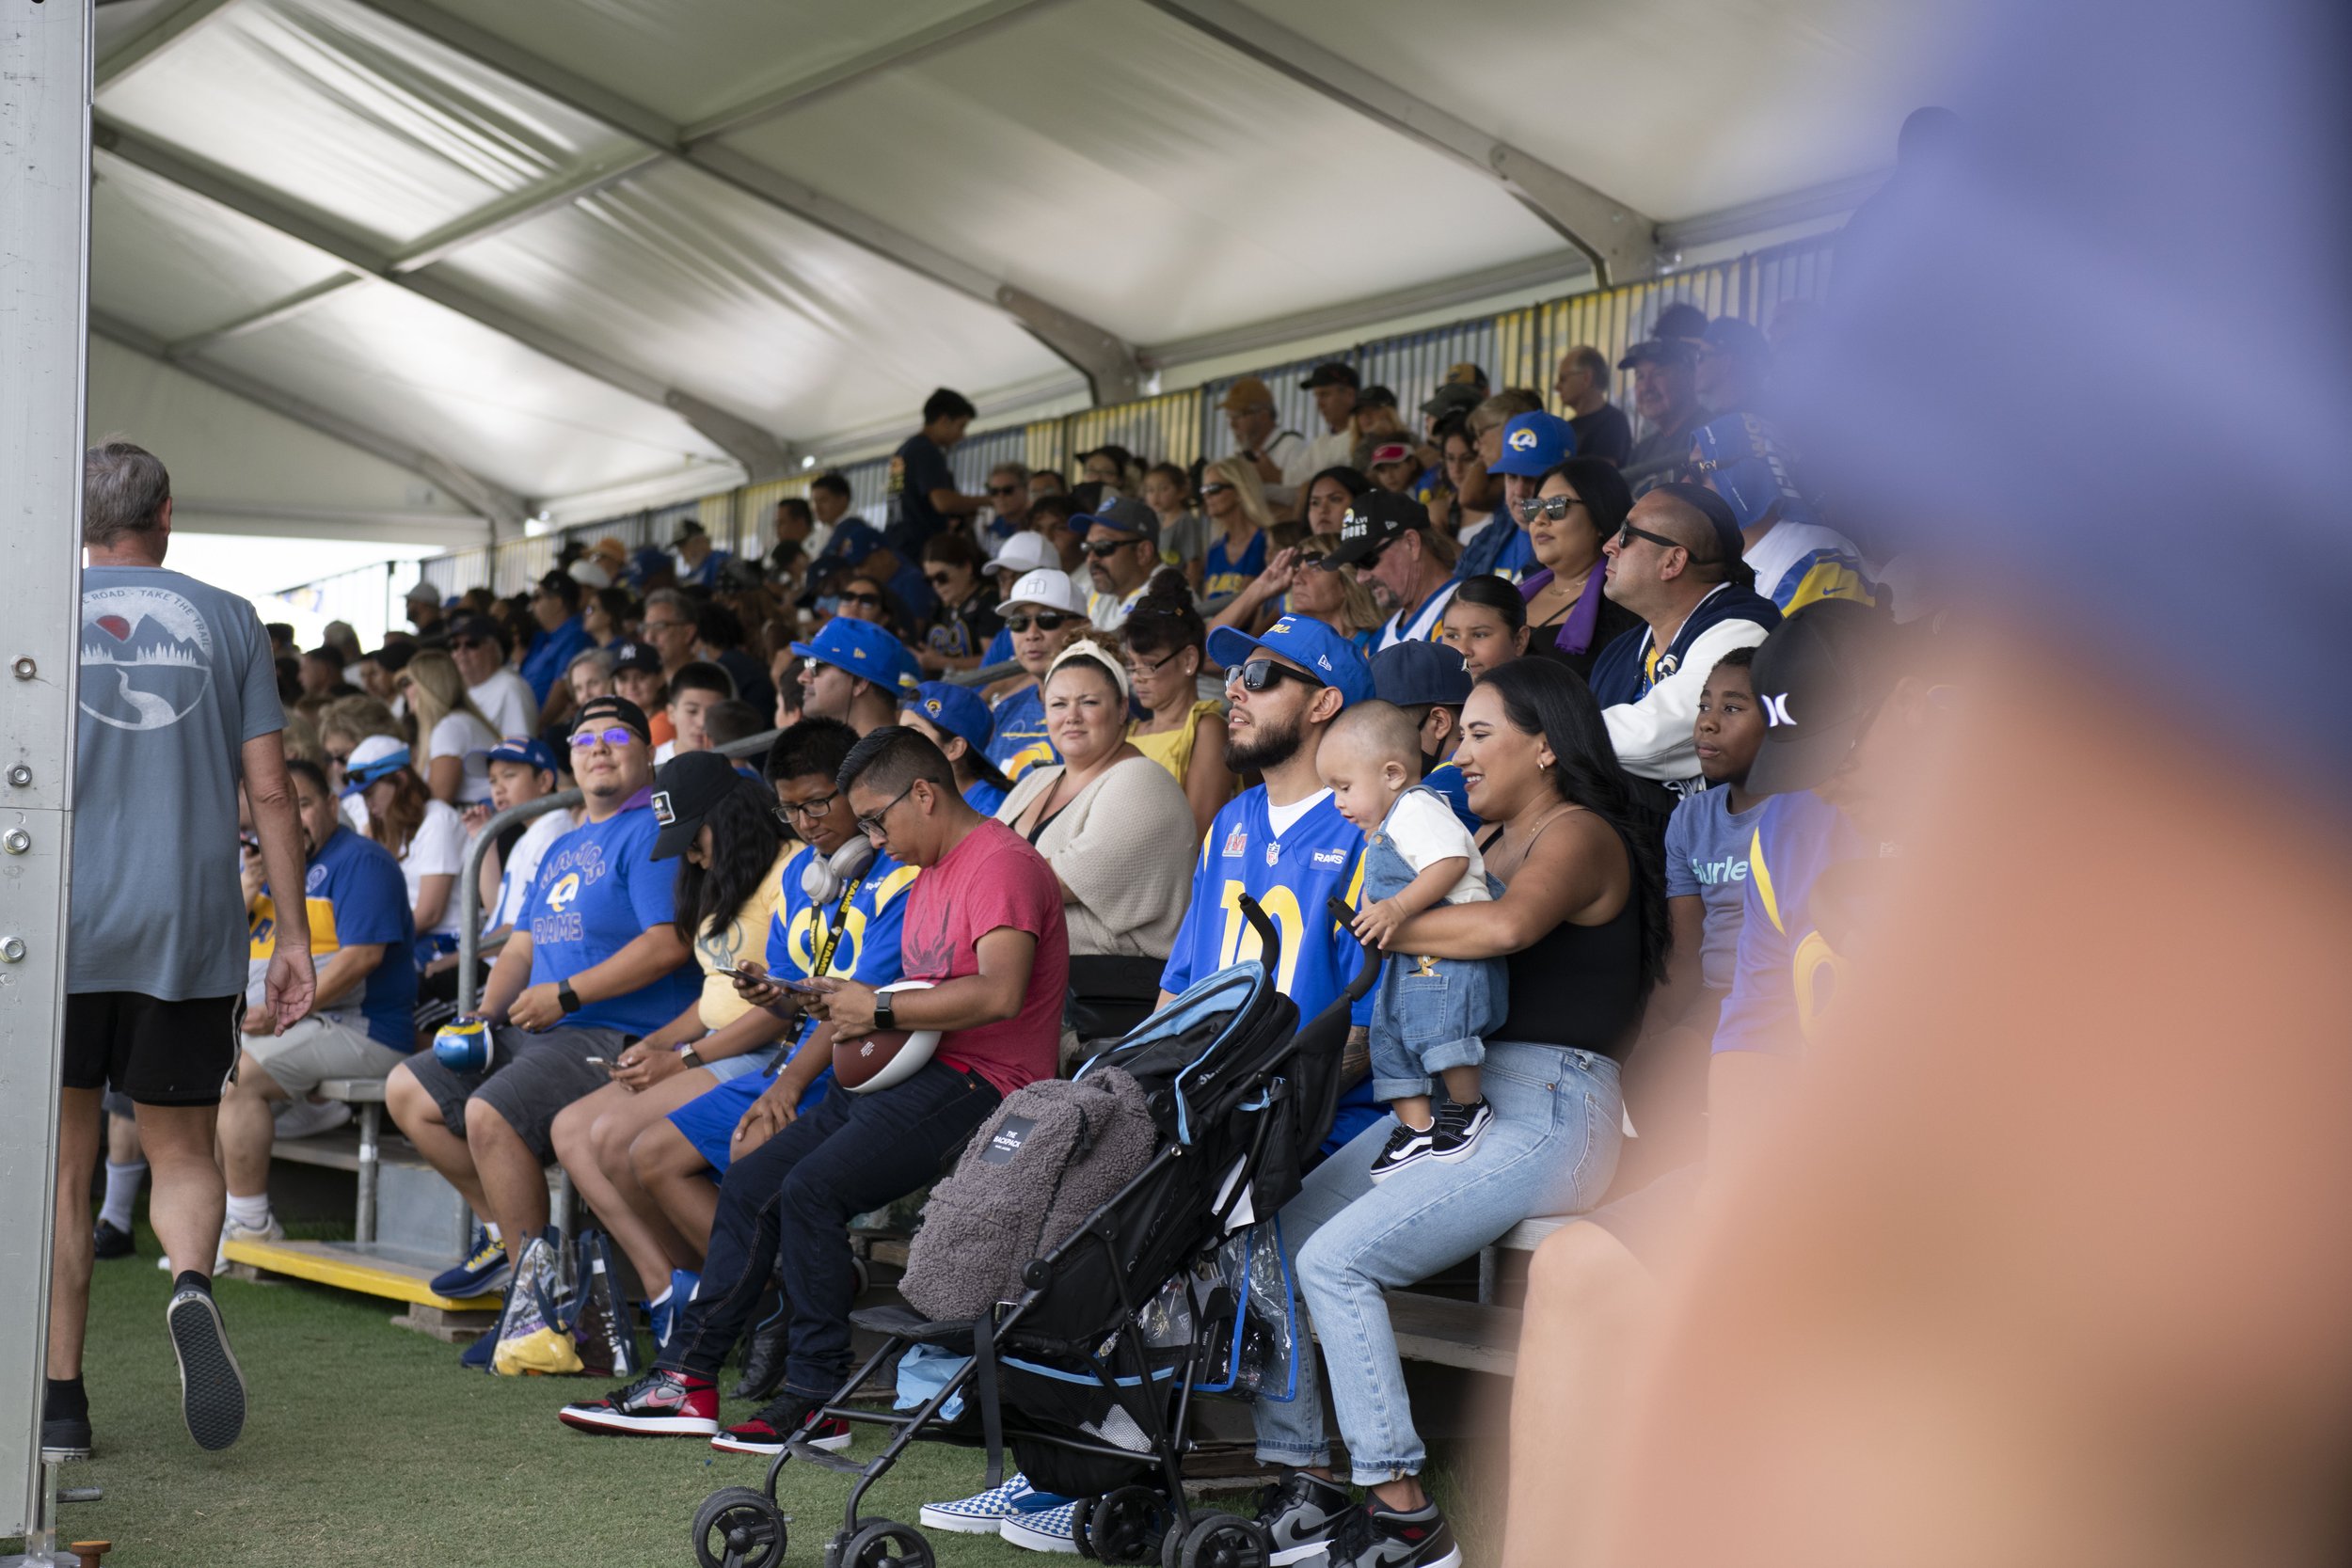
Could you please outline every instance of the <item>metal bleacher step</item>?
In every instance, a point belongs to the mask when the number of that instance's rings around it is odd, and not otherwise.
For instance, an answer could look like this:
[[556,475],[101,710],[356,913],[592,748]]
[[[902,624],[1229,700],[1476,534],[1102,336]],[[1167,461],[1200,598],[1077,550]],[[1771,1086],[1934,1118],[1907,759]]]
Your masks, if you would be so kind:
[[429,1281],[448,1264],[446,1259],[389,1243],[230,1241],[222,1249],[229,1260],[263,1274],[296,1278],[446,1312],[496,1312],[501,1302],[497,1293],[463,1299],[445,1297],[429,1290]]
[[[356,1173],[360,1167],[360,1133],[357,1125],[349,1124],[332,1131],[308,1137],[274,1139],[271,1151],[273,1160]],[[381,1138],[379,1157],[382,1164],[417,1167],[426,1164],[421,1154],[404,1138],[389,1132]]]

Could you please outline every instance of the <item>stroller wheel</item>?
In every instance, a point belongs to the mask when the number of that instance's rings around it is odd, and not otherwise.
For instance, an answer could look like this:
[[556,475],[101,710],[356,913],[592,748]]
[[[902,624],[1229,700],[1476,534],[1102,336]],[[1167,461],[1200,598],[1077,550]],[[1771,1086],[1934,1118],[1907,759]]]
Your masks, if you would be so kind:
[[1141,1485],[1129,1485],[1078,1505],[1073,1523],[1079,1553],[1113,1564],[1150,1564],[1161,1560],[1163,1540],[1171,1532],[1172,1513],[1166,1500],[1155,1492]]
[[888,1520],[869,1520],[844,1540],[836,1539],[835,1551],[828,1553],[828,1568],[935,1568],[935,1558],[926,1537],[916,1528]]
[[693,1550],[700,1568],[781,1568],[787,1544],[787,1518],[773,1500],[756,1489],[734,1485],[711,1494],[698,1510],[692,1525]]
[[1210,1513],[1200,1517],[1184,1540],[1179,1560],[1182,1568],[1267,1568],[1271,1551],[1270,1543],[1257,1523],[1228,1514]]

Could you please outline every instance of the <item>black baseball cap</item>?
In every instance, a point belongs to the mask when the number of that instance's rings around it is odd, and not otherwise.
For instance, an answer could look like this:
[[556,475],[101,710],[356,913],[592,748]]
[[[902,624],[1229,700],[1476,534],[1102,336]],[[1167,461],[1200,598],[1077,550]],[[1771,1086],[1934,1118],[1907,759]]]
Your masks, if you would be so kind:
[[1745,550],[1744,538],[1736,515],[1725,499],[1705,485],[1687,482],[1671,482],[1652,486],[1646,494],[1665,494],[1698,511],[1707,518],[1714,536],[1715,551],[1710,563],[1736,564],[1743,559]]
[[635,703],[617,695],[609,695],[591,699],[581,705],[568,726],[568,733],[576,735],[582,727],[596,720],[612,720],[633,731],[642,739],[650,745],[650,726],[644,711]]
[[1897,630],[1886,611],[1852,600],[1828,599],[1816,601],[1784,619],[1756,650],[1749,673],[1768,726],[1746,785],[1757,794],[1773,795],[1811,789],[1836,774],[1901,674]]
[[1353,499],[1340,527],[1341,543],[1326,556],[1323,564],[1332,568],[1355,564],[1406,531],[1430,528],[1430,517],[1426,504],[1403,494],[1375,488]]
[[1299,384],[1303,389],[1312,389],[1328,386],[1344,386],[1354,388],[1361,385],[1359,373],[1353,367],[1343,362],[1333,361],[1320,364]]
[[1692,364],[1696,361],[1698,340],[1686,338],[1656,338],[1632,344],[1616,365],[1619,370],[1629,370],[1647,360],[1671,363]]
[[1396,408],[1398,404],[1395,392],[1387,386],[1376,384],[1359,390],[1358,401],[1359,406],[1365,406]]
[[1158,515],[1148,504],[1133,499],[1120,499],[1092,512],[1075,515],[1070,520],[1071,532],[1084,539],[1091,528],[1098,525],[1157,546],[1162,534]]
[[453,643],[462,641],[485,641],[494,642],[502,649],[507,645],[506,634],[495,620],[486,615],[476,613],[458,617],[449,628],[449,636]]
[[1408,638],[1373,656],[1371,667],[1375,694],[1380,700],[1404,707],[1432,705],[1458,706],[1466,703],[1473,685],[1459,650],[1439,641]]
[[660,654],[650,645],[643,642],[626,641],[613,644],[612,648],[615,673],[631,671],[660,675],[664,670]]
[[1486,399],[1476,387],[1464,383],[1448,383],[1438,388],[1431,397],[1421,404],[1421,411],[1427,416],[1440,419],[1454,414],[1466,414]]
[[716,751],[680,752],[660,767],[653,781],[650,804],[660,827],[648,857],[658,862],[678,857],[692,841],[710,812],[743,782],[730,759]]

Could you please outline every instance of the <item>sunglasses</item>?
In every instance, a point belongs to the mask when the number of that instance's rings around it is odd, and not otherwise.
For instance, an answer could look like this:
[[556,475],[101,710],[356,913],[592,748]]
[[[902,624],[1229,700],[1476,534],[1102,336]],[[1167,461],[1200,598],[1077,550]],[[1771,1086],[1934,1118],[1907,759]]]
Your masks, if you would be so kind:
[[1515,508],[1522,522],[1532,522],[1540,515],[1549,520],[1557,521],[1565,518],[1570,509],[1582,504],[1580,498],[1562,496],[1524,499],[1515,503]]
[[944,572],[925,574],[927,581],[934,587],[943,588],[948,585],[951,579],[949,574]]
[[1076,616],[1055,611],[1042,611],[1033,615],[1009,615],[1004,618],[1004,625],[1016,635],[1026,632],[1033,625],[1044,631],[1055,631],[1078,620]]
[[859,604],[878,608],[884,602],[879,594],[866,593],[844,593],[836,596],[839,602],[845,604]]
[[996,485],[993,484],[988,486],[987,493],[993,496],[1015,496],[1022,493],[1023,487],[1016,485]]
[[1095,541],[1085,546],[1088,551],[1095,560],[1106,559],[1120,550],[1143,541],[1131,539],[1117,541]]
[[615,726],[599,731],[584,731],[569,736],[569,745],[573,751],[584,751],[601,743],[612,749],[625,748],[637,739],[635,733],[628,728]]
[[1319,689],[1325,684],[1311,674],[1262,656],[1250,658],[1235,669],[1228,669],[1225,681],[1229,689],[1237,679],[1244,689],[1252,692],[1263,692],[1284,679],[1295,681],[1311,689]]
[[[1635,539],[1645,540],[1666,549],[1683,549],[1690,554],[1689,546],[1677,540],[1638,528],[1628,521],[1622,525],[1615,538],[1620,549],[1629,547],[1629,541]],[[1705,564],[1693,555],[1692,564]]]
[[1200,493],[1204,498],[1232,490],[1234,486],[1221,482],[1214,482],[1201,485]]
[[1327,561],[1328,552],[1321,550],[1301,550],[1299,562],[1301,566],[1334,572],[1340,568]]
[[483,640],[471,638],[456,638],[452,641],[452,648],[459,650],[470,650],[490,645]]

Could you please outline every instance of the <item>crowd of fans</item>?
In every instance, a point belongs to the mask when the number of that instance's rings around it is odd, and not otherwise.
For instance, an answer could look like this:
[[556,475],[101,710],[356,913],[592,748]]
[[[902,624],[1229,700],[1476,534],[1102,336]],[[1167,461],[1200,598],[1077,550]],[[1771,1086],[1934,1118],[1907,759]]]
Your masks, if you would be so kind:
[[[1189,467],[1111,446],[1080,455],[1071,475],[1001,463],[966,495],[947,460],[975,409],[943,388],[892,463],[887,515],[859,517],[838,474],[777,505],[766,554],[735,556],[689,522],[667,548],[580,540],[526,595],[412,590],[405,630],[367,650],[339,623],[313,650],[270,633],[318,980],[307,1018],[267,1005],[283,875],[247,837],[248,983],[240,1067],[218,1113],[228,1241],[280,1236],[266,1196],[271,1138],[323,1132],[345,1113],[312,1097],[326,1078],[384,1078],[390,1117],[481,1216],[474,1251],[434,1284],[454,1298],[497,1291],[549,1220],[544,1165],[558,1160],[644,1288],[659,1357],[646,1377],[563,1414],[579,1430],[700,1434],[735,1452],[847,1444],[847,1429],[811,1418],[849,1368],[850,1219],[921,1190],[1014,1087],[1068,1068],[1201,977],[1255,951],[1245,894],[1280,930],[1279,985],[1310,1015],[1338,997],[1369,953],[1388,966],[1358,1013],[1333,1137],[1282,1227],[1326,1356],[1295,1402],[1258,1405],[1260,1457],[1286,1468],[1262,1516],[1283,1549],[1328,1538],[1334,1563],[1443,1564],[1452,1537],[1417,1479],[1424,1462],[1382,1295],[1460,1261],[1529,1216],[1592,1212],[1537,1259],[1533,1321],[1562,1323],[1592,1269],[1640,1267],[1700,1180],[1698,1109],[1724,1052],[1774,1054],[1824,997],[1804,989],[1830,954],[1804,911],[1823,866],[1859,856],[1870,760],[1918,719],[1870,725],[1908,675],[1877,563],[1827,520],[1774,414],[1772,348],[1754,326],[1672,305],[1617,365],[1589,346],[1564,355],[1549,400],[1457,364],[1407,424],[1393,394],[1333,361],[1308,376],[1321,429],[1279,430],[1269,388],[1245,376],[1222,399],[1235,452]],[[1073,1503],[1012,1481],[925,1510],[925,1523],[1070,1551]],[[834,1047],[887,1028],[941,1031],[932,1059],[902,1084],[850,1095],[833,1081]],[[719,1369],[744,1340],[750,1418],[722,1425]],[[1551,1389],[1518,1422],[1529,1457],[1573,1417]],[[482,938],[473,1018],[457,1017],[461,931]],[[444,1028],[481,1027],[480,1055],[461,1067],[429,1048]],[[1316,1382],[1327,1386],[1352,1471],[1335,1475]],[[568,787],[581,803],[511,823],[498,814]],[[766,752],[733,762],[717,749],[774,730]],[[1613,372],[1631,372],[1633,418],[1612,401]]]

